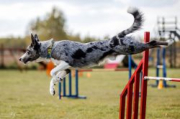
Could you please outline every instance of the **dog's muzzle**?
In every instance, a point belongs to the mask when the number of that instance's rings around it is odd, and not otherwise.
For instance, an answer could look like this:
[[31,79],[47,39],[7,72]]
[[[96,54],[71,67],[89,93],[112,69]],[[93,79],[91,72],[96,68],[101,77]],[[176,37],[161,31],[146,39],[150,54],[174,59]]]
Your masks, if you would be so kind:
[[25,64],[30,60],[26,59],[28,60],[25,60],[21,58],[19,58],[19,61],[23,62]]

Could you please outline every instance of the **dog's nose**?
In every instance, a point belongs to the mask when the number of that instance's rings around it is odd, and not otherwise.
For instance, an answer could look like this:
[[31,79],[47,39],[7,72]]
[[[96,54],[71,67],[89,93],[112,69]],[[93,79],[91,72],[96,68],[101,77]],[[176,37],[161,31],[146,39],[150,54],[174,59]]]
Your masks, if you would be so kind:
[[19,61],[23,60],[21,59],[23,58],[19,58]]

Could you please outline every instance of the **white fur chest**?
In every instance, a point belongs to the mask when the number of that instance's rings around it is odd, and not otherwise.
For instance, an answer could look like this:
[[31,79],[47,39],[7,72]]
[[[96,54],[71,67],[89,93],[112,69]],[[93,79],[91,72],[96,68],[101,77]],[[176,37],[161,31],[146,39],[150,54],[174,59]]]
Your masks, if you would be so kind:
[[38,58],[38,59],[34,61],[37,62],[43,62],[41,61],[49,62],[50,60],[46,58],[40,58],[42,57]]

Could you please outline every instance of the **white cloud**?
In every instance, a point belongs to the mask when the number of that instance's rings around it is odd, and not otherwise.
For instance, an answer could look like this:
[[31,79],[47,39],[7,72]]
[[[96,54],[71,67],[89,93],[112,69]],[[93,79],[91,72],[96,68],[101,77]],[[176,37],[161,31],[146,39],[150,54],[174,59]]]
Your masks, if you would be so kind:
[[129,5],[127,6],[131,5],[129,6],[133,5],[131,6],[142,7],[165,7],[170,6],[175,4],[180,0],[115,0],[115,1],[123,3],[125,5]]

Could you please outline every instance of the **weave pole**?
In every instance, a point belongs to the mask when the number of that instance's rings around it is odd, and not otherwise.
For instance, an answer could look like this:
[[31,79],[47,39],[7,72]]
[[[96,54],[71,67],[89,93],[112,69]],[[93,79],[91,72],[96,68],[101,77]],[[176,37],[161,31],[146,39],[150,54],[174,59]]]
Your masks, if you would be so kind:
[[[146,110],[146,106],[147,88],[147,80],[144,80],[144,77],[148,75],[148,66],[149,50],[145,50],[143,54],[143,58],[140,62],[135,71],[131,77],[129,81],[123,90],[120,96],[120,106],[119,115],[119,119],[124,119],[126,113],[126,119],[132,119],[130,118],[137,119],[138,119],[138,115],[139,97],[139,92],[140,76],[142,71],[142,77],[141,92],[140,109],[140,119],[145,119]],[[150,33],[149,32],[145,32],[144,36],[144,40],[145,42],[149,42],[150,37]],[[126,112],[125,109],[125,105],[126,107]],[[134,91],[134,95],[133,93]]]

